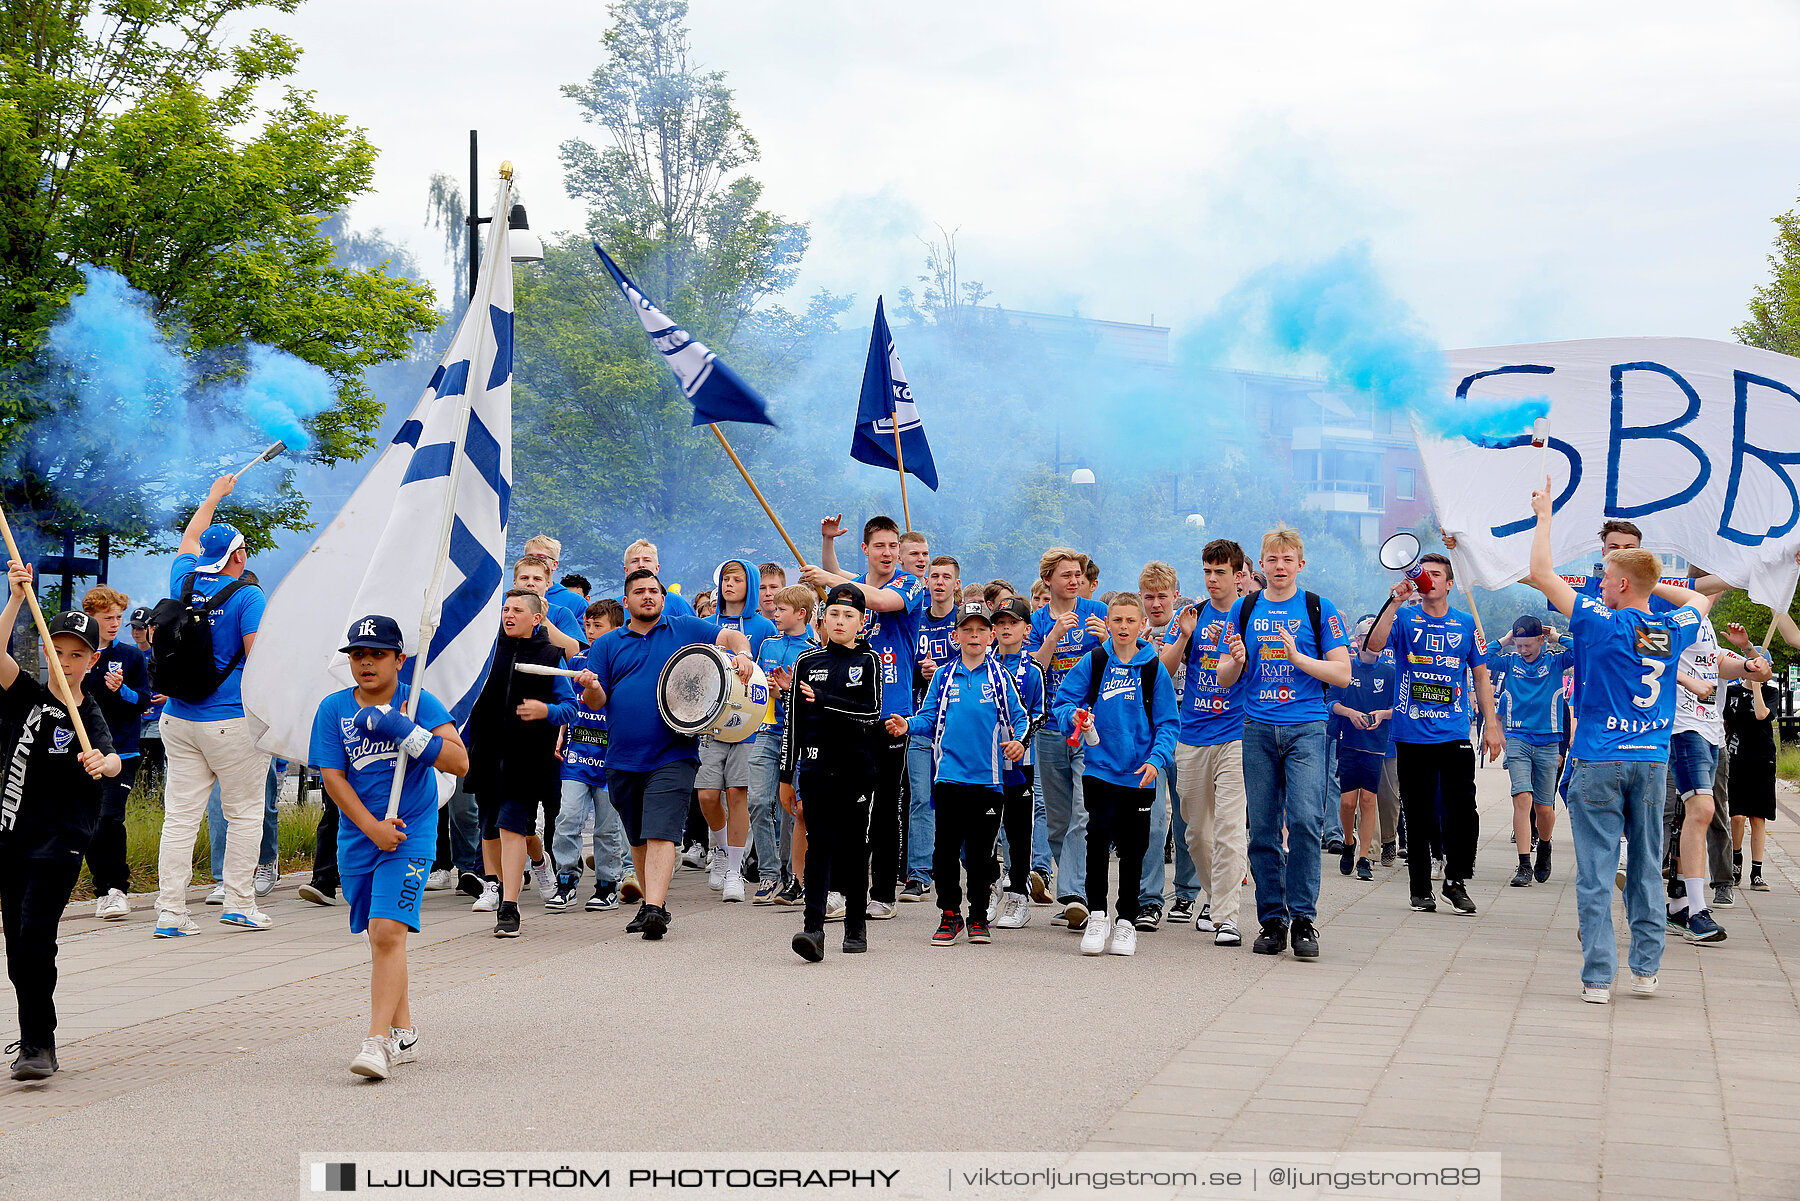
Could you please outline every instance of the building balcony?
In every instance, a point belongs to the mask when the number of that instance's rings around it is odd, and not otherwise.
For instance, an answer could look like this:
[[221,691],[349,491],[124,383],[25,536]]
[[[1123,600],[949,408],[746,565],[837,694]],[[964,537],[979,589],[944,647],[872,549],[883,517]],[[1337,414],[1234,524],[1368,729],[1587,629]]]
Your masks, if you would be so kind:
[[1296,481],[1305,493],[1305,503],[1308,508],[1330,512],[1363,513],[1379,514],[1385,512],[1385,488],[1380,482],[1346,481]]

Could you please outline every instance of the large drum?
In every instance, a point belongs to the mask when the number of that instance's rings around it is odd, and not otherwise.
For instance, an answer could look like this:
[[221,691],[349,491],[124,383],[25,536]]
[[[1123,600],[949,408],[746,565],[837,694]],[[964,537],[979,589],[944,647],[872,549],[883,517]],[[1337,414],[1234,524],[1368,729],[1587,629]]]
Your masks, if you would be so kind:
[[657,702],[661,717],[672,730],[688,736],[708,736],[722,742],[737,743],[754,735],[765,723],[769,702],[769,688],[760,666],[753,669],[749,683],[741,682],[732,666],[732,656],[716,644],[693,644],[675,651],[662,670],[657,687]]

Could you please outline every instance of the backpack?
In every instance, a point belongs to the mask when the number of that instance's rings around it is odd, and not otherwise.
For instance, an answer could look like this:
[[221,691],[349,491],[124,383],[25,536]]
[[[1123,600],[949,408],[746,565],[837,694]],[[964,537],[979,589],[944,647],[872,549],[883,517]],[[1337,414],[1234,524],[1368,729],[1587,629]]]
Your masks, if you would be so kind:
[[[1083,707],[1091,712],[1097,699],[1102,679],[1110,661],[1106,645],[1102,643],[1091,653],[1094,663],[1088,688]],[[1146,717],[1154,729],[1155,722],[1152,713],[1153,699],[1159,659],[1154,657],[1140,667],[1140,692]]]
[[[1323,656],[1322,621],[1322,608],[1319,595],[1306,590],[1303,594],[1315,641],[1315,647]],[[1239,638],[1248,645],[1245,633],[1249,627],[1249,620],[1258,600],[1262,594],[1261,589],[1245,595],[1240,606],[1237,631]],[[1330,690],[1321,683],[1327,694]]]
[[233,580],[213,596],[195,601],[194,585],[197,573],[190,572],[181,582],[179,596],[161,599],[152,610],[149,619],[151,684],[155,691],[177,700],[198,703],[210,697],[245,657],[241,646],[223,670],[216,668],[209,615],[246,584],[241,578]]

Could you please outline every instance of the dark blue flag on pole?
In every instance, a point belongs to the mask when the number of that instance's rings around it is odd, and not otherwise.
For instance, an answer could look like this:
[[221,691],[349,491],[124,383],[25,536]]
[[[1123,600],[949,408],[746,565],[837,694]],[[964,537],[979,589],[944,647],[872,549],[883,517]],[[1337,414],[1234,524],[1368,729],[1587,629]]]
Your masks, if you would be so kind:
[[722,422],[776,424],[768,414],[765,400],[721,359],[666,316],[615,264],[597,242],[594,250],[639,317],[651,344],[661,353],[694,408],[693,426]]
[[900,453],[906,471],[935,492],[939,485],[932,455],[885,317],[882,299],[878,298],[851,449],[852,459],[874,466],[897,469],[895,425],[898,421]]

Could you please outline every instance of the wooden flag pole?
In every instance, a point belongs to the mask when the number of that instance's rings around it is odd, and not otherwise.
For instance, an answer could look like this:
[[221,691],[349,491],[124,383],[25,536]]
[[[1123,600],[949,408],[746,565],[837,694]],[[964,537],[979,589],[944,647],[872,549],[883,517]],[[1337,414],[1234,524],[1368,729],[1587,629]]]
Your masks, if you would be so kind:
[[789,535],[717,424],[713,423],[709,427],[755,497],[799,564],[803,567],[809,565]]
[[[52,691],[64,704],[68,710],[71,722],[84,753],[93,749],[75,700],[55,656],[55,649],[35,591],[35,581],[25,592],[36,628],[47,654],[52,659],[47,666],[47,675]],[[4,512],[0,510],[0,530],[10,559],[24,563]]]
[[907,497],[905,476],[906,472],[901,444],[897,409],[892,417],[894,432],[894,441],[903,507],[906,532],[911,533],[910,514]]

